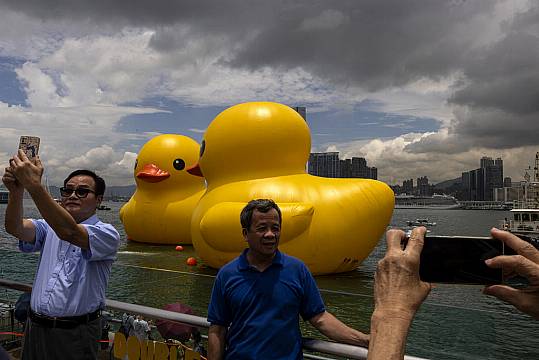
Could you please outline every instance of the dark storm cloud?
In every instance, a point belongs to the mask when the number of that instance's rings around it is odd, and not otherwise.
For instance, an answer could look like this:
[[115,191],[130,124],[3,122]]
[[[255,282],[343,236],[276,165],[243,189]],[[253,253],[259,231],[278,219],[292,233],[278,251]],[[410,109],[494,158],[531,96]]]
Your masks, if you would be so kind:
[[170,52],[183,48],[188,41],[207,41],[209,53],[220,42],[230,51],[222,56],[221,62],[229,66],[254,70],[269,67],[287,70],[301,68],[337,86],[351,86],[373,91],[404,85],[422,78],[438,79],[457,73],[463,76],[448,101],[459,108],[446,136],[439,134],[426,137],[408,147],[408,151],[423,152],[429,151],[456,152],[476,146],[498,147],[505,148],[539,143],[539,115],[539,6],[530,1],[532,8],[508,18],[498,34],[489,41],[479,38],[486,23],[495,20],[496,1],[452,1],[396,0],[285,1],[237,0],[228,1],[126,0],[99,0],[95,1],[67,0],[46,1],[38,0],[0,0],[0,4],[40,19],[87,20],[103,24],[145,26],[156,30],[150,44],[157,51]]
[[472,142],[473,146],[479,146],[495,148],[509,148],[539,144],[539,73],[539,5],[536,5],[524,13],[516,15],[513,22],[507,26],[507,32],[501,39],[489,47],[473,53],[469,62],[462,65],[467,85],[455,92],[449,100],[453,103],[466,106],[467,111],[457,111],[451,130],[452,136],[466,142]]
[[[336,84],[359,86],[373,91],[391,86],[402,85],[426,76],[436,79],[456,69],[469,51],[469,39],[455,34],[478,14],[489,14],[496,3],[492,1],[445,1],[401,0],[383,1],[375,0],[358,2],[354,0],[328,1],[182,1],[169,0],[155,1],[100,0],[96,1],[59,0],[51,1],[23,1],[5,0],[0,2],[15,10],[43,19],[90,19],[97,22],[154,27],[157,31],[151,45],[162,51],[172,50],[185,44],[187,35],[200,38],[220,36],[235,49],[227,60],[229,65],[254,70],[266,66],[289,69],[300,67]],[[176,31],[175,24],[189,28],[189,33]]]
[[[539,111],[539,7],[535,7],[523,16],[515,18],[514,26],[504,38],[490,47],[473,53],[468,63],[464,64],[464,74],[469,84],[462,89],[456,92],[450,100],[457,104],[476,107],[497,108],[514,114],[527,114]],[[529,25],[530,18],[534,18],[535,22]]]

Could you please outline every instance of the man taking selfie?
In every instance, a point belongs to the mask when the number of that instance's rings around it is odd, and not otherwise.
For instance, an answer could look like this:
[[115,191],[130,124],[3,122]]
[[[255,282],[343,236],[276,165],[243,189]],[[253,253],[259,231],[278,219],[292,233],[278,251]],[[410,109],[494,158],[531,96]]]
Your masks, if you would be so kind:
[[[40,258],[31,297],[29,319],[26,328],[22,359],[96,359],[101,331],[100,312],[105,302],[105,293],[112,264],[115,260],[119,242],[119,235],[112,225],[101,222],[96,215],[96,208],[101,203],[105,188],[105,181],[90,170],[76,170],[67,177],[61,190],[61,205],[55,202],[41,182],[44,169],[39,158],[31,160],[20,150],[10,161],[10,167],[6,168],[2,180],[10,194],[5,216],[5,230],[19,239],[19,248],[24,252],[40,252]],[[25,188],[32,198],[43,219],[37,220],[23,218],[23,195]]]

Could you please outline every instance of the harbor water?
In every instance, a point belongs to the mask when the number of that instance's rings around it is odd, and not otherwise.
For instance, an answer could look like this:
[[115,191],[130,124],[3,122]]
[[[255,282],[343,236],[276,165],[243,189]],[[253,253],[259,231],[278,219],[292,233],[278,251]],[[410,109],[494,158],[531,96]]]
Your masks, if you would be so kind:
[[[416,316],[408,338],[406,354],[433,359],[539,359],[539,323],[494,298],[482,295],[482,286],[436,285]],[[183,252],[176,252],[173,246],[154,246],[127,242],[118,214],[121,203],[106,203],[112,210],[97,212],[100,218],[115,225],[122,235],[122,242],[117,261],[113,268],[107,298],[159,308],[168,303],[180,302],[191,306],[197,315],[205,317],[216,270],[202,266],[190,267],[186,265],[186,258],[196,255],[192,247],[186,246]],[[356,271],[349,273],[316,277],[317,282],[329,311],[348,324],[367,333],[373,306],[373,277],[377,262],[385,254],[385,243],[382,239],[369,257]],[[438,225],[431,228],[433,235],[459,235],[488,236],[489,229],[510,215],[505,211],[396,209],[391,222],[392,227],[404,227],[408,219],[427,218]],[[0,226],[0,276],[10,280],[32,283],[39,255],[18,253],[16,241]],[[324,338],[308,324],[302,324],[304,337]],[[25,217],[40,217],[31,201],[25,201]],[[16,299],[19,294],[15,291],[0,289],[0,299]],[[4,223],[5,205],[0,205],[0,224]],[[361,224],[357,224],[357,238],[361,240]],[[331,246],[332,239],[327,239],[327,246]]]

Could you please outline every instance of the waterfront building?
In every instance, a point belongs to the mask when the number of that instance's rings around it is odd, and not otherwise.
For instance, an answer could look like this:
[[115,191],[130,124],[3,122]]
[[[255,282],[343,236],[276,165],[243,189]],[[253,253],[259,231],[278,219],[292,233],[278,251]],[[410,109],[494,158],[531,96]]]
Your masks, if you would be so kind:
[[307,120],[307,118],[306,107],[302,106],[293,107],[291,106],[292,110],[293,109],[301,115],[306,122]]
[[343,159],[345,160],[340,160],[340,177],[343,178],[349,178],[353,177],[352,174],[352,160],[350,159]]
[[413,183],[413,179],[408,179],[410,180],[404,180],[403,183],[402,189],[404,193],[409,194],[413,194],[414,187]]
[[494,201],[494,189],[503,187],[503,161],[500,157],[494,160],[490,157],[482,157],[480,160],[480,168],[462,173],[462,188],[463,186],[465,200],[472,201]]
[[368,167],[366,159],[359,157],[353,157],[350,159],[339,159],[339,152],[316,152],[310,154],[308,165],[308,174],[324,177],[337,178],[360,178],[377,179],[377,167]]
[[424,177],[417,178],[417,191],[416,191],[419,196],[430,196],[431,194],[431,190],[427,176],[422,176]]
[[308,167],[308,173],[314,175],[323,177],[336,178],[340,177],[340,169],[339,152],[318,152],[316,153],[311,153],[309,158]]

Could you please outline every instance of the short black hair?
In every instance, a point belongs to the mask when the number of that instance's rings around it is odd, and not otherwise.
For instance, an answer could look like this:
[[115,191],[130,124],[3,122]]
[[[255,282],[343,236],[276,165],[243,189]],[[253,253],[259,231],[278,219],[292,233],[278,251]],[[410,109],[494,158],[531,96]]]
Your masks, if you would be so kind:
[[254,210],[264,213],[266,213],[272,209],[274,209],[277,211],[279,218],[279,224],[283,223],[282,222],[282,218],[281,211],[277,204],[273,200],[269,199],[256,199],[248,202],[246,206],[242,210],[240,216],[240,221],[243,229],[249,229],[252,223],[252,217]]
[[68,175],[64,181],[64,187],[66,186],[68,181],[72,178],[76,176],[88,176],[94,179],[95,184],[96,184],[95,192],[95,196],[104,195],[105,189],[106,189],[106,185],[104,179],[99,176],[94,172],[90,170],[84,169],[80,169],[74,171]]

